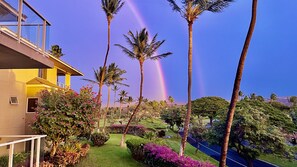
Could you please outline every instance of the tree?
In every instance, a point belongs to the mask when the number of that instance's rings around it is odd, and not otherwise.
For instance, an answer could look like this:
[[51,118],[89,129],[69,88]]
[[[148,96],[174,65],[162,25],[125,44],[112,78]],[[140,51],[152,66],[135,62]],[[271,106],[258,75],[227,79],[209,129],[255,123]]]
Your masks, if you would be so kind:
[[174,102],[174,98],[171,96],[169,96],[168,99],[171,104],[171,106],[172,106]]
[[273,92],[270,96],[270,101],[272,102],[277,100],[277,95],[274,93]]
[[120,112],[119,118],[121,118],[122,106],[122,104],[124,104],[126,100],[126,98],[128,94],[128,92],[124,90],[122,90],[121,92],[120,90],[119,96],[120,96],[119,100],[120,106],[120,110],[119,108]]
[[81,89],[79,94],[71,90],[51,90],[53,91],[44,90],[40,92],[40,101],[36,109],[36,119],[31,126],[33,130],[38,134],[47,134],[47,140],[51,141],[51,149],[50,156],[53,157],[56,153],[57,147],[63,142],[67,143],[67,140],[72,136],[77,136],[92,132],[95,127],[94,124],[95,123],[94,116],[95,111],[97,111],[97,104],[93,96],[92,87],[85,87]]
[[59,58],[65,55],[65,54],[62,53],[62,48],[59,47],[59,45],[55,45],[51,46],[51,48],[50,53],[55,57]]
[[115,63],[113,63],[108,66],[106,77],[107,78],[105,83],[108,87],[108,99],[106,109],[106,111],[103,116],[104,121],[103,128],[103,132],[105,132],[106,118],[107,113],[109,109],[110,98],[111,86],[113,85],[117,85],[130,86],[121,82],[124,80],[126,80],[126,78],[124,78],[121,76],[127,72],[125,70],[121,70]]
[[181,107],[173,107],[166,109],[161,112],[161,119],[163,119],[169,125],[172,130],[174,130],[174,126],[176,126],[178,128],[177,132],[177,136],[179,135],[178,133],[183,124],[185,116],[185,110],[186,110],[183,106]]
[[125,54],[129,57],[133,59],[137,59],[139,63],[140,67],[140,73],[141,77],[140,84],[139,99],[138,103],[133,112],[125,128],[120,144],[123,148],[125,139],[126,134],[128,131],[129,125],[134,116],[137,112],[141,104],[143,96],[142,97],[143,82],[144,78],[143,67],[145,60],[149,59],[153,60],[157,60],[158,59],[163,58],[173,53],[168,52],[159,55],[155,55],[155,54],[157,50],[165,41],[166,40],[158,41],[157,40],[157,34],[153,37],[151,41],[149,43],[149,36],[147,31],[144,27],[140,32],[136,32],[136,34],[133,34],[130,30],[128,34],[130,36],[124,35],[126,39],[128,44],[131,48],[131,50],[121,45],[117,44],[115,45],[119,47],[120,47]]
[[192,102],[192,110],[193,114],[200,116],[208,116],[210,120],[210,124],[212,127],[213,119],[219,111],[226,111],[229,104],[225,99],[218,97],[204,97],[202,98],[197,99],[193,101]]
[[239,94],[238,94],[241,99],[244,97],[244,93],[241,91],[239,91]]
[[[98,86],[100,90],[100,81],[103,75],[104,77],[103,82],[105,83],[107,81],[108,77],[106,76],[107,71],[105,71],[104,72],[103,67],[98,67],[100,68],[96,70],[94,69],[93,68],[94,74],[94,78],[95,78],[94,80],[90,79],[86,79],[84,78],[83,80],[90,82],[94,84],[98,85]],[[97,102],[99,106],[98,108],[97,115],[97,131],[101,130],[100,129],[100,122],[101,116],[100,107],[101,107],[98,102],[98,98],[99,94],[98,93],[96,100],[97,98]],[[105,73],[104,75],[102,74]]]
[[289,100],[292,104],[293,107],[296,107],[297,105],[297,96],[291,96],[289,99]]
[[[114,15],[118,13],[121,8],[123,7],[124,3],[122,0],[101,0],[101,6],[104,11],[106,15],[108,26],[108,37],[107,48],[103,66],[102,69],[103,72],[101,73],[103,74],[100,79],[99,85],[99,89],[97,99],[97,101],[99,105],[99,114],[101,108],[102,102],[101,98],[102,94],[102,89],[104,82],[107,61],[110,48],[110,26],[111,22],[114,17]],[[97,119],[100,119],[100,115],[99,118]],[[98,128],[99,130],[99,127]]]
[[[232,131],[230,138],[229,146],[236,149],[237,153],[239,154],[246,160],[249,167],[253,167],[253,160],[257,158],[261,153],[267,154],[267,151],[283,156],[289,152],[284,136],[280,129],[276,126],[270,123],[269,119],[269,115],[263,112],[262,106],[253,105],[256,102],[249,100],[243,100],[238,103],[234,117],[234,120],[231,127]],[[221,132],[224,130],[226,122],[225,121],[226,117],[225,113],[222,113],[219,121],[215,123],[213,128],[209,131],[208,136],[208,141],[214,144],[221,144],[223,141],[223,136]]]
[[191,114],[191,100],[192,78],[192,39],[193,29],[192,31],[194,21],[205,11],[215,12],[219,12],[229,4],[232,0],[181,0],[182,6],[182,7],[178,6],[175,0],[167,0],[172,7],[174,11],[176,11],[180,13],[183,18],[187,21],[188,25],[188,79],[188,99],[187,114],[185,122],[184,131],[184,135],[181,143],[179,155],[182,156],[184,153],[184,149],[185,149],[188,132]]
[[121,89],[117,86],[119,85],[114,84],[116,85],[113,85],[112,91],[114,91],[114,103],[113,107],[115,107],[116,98],[116,94],[118,90],[119,90]]
[[226,165],[226,161],[228,148],[229,138],[231,130],[231,127],[235,110],[236,105],[238,98],[238,94],[240,89],[240,85],[245,61],[249,46],[253,33],[256,22],[257,6],[257,4],[258,0],[253,0],[252,9],[252,16],[248,32],[245,41],[241,54],[237,69],[236,75],[234,83],[232,95],[227,117],[225,131],[224,137],[224,141],[222,145],[220,161],[220,167],[225,167]]

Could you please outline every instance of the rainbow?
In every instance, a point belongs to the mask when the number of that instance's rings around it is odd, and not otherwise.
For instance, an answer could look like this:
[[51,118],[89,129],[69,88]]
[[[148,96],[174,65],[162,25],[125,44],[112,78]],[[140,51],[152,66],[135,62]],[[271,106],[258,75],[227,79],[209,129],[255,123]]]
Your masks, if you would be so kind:
[[[158,79],[161,91],[161,98],[162,100],[166,100],[168,95],[167,96],[166,83],[164,76],[161,64],[159,60],[158,59],[155,63],[158,75]],[[136,5],[134,4],[129,0],[127,0],[126,3],[127,5],[130,9],[134,15],[137,21],[141,28],[147,28],[147,31],[149,31],[148,27],[145,23],[143,18],[142,17],[140,13],[137,9]]]

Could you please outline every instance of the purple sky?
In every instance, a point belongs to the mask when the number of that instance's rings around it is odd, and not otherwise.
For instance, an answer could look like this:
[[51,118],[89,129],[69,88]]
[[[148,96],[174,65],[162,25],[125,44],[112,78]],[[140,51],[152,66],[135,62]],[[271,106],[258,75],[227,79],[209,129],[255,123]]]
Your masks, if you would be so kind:
[[[258,4],[258,20],[248,54],[243,75],[241,90],[246,94],[254,93],[268,97],[274,92],[279,96],[286,96],[297,95],[297,56],[293,55],[297,53],[297,9],[296,11],[297,1],[293,0],[287,0],[283,2],[268,0],[261,0]],[[193,100],[202,96],[220,96],[230,100],[237,65],[250,20],[251,6],[252,0],[237,0],[221,13],[204,12],[194,24],[193,49]],[[85,1],[79,0],[26,0],[52,24],[50,32],[50,43],[60,45],[66,55],[61,58],[84,73],[85,77],[73,77],[71,86],[76,90],[87,83],[80,78],[93,78],[93,69],[103,65],[103,58],[106,50],[107,30],[106,19],[99,0],[89,0]],[[159,53],[170,51],[174,54],[161,61],[166,83],[167,94],[173,96],[176,102],[185,102],[187,98],[187,22],[182,19],[178,13],[172,11],[166,0],[128,0],[136,6],[148,28],[151,35],[158,33],[159,40],[163,39],[167,40],[160,49]],[[123,35],[130,30],[134,32],[141,28],[129,7],[125,5],[112,22],[111,49],[109,63],[115,62],[129,73],[125,75],[130,88],[125,88],[135,99],[138,95],[139,85],[139,66],[137,61],[129,59],[118,48],[112,45],[117,43],[126,45]],[[144,98],[157,99],[161,98],[159,82],[156,77],[157,70],[153,62],[147,62],[145,68]],[[106,88],[103,93],[106,94]]]

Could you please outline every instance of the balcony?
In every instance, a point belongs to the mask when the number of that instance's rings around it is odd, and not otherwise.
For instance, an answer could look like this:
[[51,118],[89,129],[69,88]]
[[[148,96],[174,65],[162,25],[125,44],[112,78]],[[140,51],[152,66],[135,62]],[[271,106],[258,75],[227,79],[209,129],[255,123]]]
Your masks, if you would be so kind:
[[53,67],[53,63],[49,59],[49,58],[45,52],[49,49],[49,31],[50,23],[43,17],[32,7],[24,0],[0,0],[0,69],[14,69],[37,68],[49,68]]

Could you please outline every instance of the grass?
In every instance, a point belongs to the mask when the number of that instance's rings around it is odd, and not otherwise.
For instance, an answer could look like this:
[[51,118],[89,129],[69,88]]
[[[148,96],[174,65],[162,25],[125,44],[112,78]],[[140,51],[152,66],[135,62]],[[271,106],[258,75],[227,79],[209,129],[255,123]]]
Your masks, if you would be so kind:
[[262,160],[266,161],[281,167],[296,167],[297,165],[297,161],[295,160],[290,160],[283,158],[278,157],[274,155],[269,154],[265,155],[264,154],[260,156],[259,159]]
[[[106,144],[100,147],[91,147],[91,148],[86,159],[82,160],[76,167],[116,167],[114,166],[123,167],[145,167],[142,164],[134,160],[128,152],[127,147],[121,148],[119,145],[121,137],[121,135],[119,134],[112,134],[111,133],[110,138]],[[127,135],[125,139],[129,139],[134,137],[136,136]]]
[[165,123],[160,119],[145,119],[143,120],[142,120],[138,123],[141,125],[145,126],[147,128],[156,129],[154,130],[161,129],[166,129],[168,125]]

